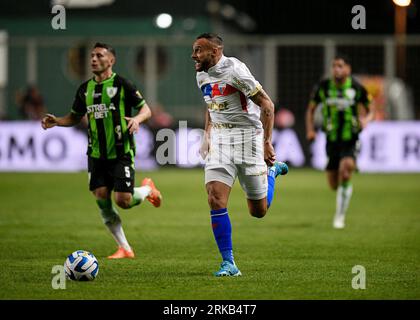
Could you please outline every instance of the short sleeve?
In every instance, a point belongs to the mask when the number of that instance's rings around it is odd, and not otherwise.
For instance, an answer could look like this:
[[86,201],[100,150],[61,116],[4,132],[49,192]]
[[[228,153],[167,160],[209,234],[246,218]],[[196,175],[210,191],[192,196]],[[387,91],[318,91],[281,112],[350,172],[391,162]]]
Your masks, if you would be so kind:
[[320,92],[321,90],[321,86],[318,82],[313,88],[310,95],[310,102],[315,102],[313,103],[318,104],[322,101]]
[[86,98],[86,86],[82,85],[83,86],[80,86],[76,93],[73,104],[71,109],[71,113],[82,116],[87,113]]
[[260,84],[254,77],[246,66],[246,65],[242,63],[234,66],[232,74],[232,85],[237,89],[243,93],[247,97],[251,97],[255,95],[262,88]]
[[358,91],[359,89],[358,101],[356,102],[361,103],[367,108],[368,108],[370,104],[372,99],[371,96],[363,85],[359,85]]
[[126,80],[124,86],[125,90],[125,94],[126,104],[130,107],[137,109],[140,109],[146,102],[142,95],[136,87],[132,82]]

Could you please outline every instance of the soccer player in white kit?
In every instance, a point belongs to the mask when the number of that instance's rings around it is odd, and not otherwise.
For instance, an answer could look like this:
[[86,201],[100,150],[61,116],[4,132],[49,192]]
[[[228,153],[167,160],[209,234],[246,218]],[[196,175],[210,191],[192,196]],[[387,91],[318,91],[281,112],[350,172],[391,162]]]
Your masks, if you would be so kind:
[[232,230],[227,207],[230,192],[237,176],[247,197],[249,211],[252,216],[259,218],[264,217],[272,201],[274,192],[275,178],[288,172],[288,168],[285,163],[277,161],[272,143],[272,131],[274,120],[274,104],[253,76],[245,64],[233,57],[227,57],[223,55],[223,39],[216,34],[206,33],[197,37],[193,45],[192,58],[195,62],[195,68],[197,72],[197,83],[203,94],[208,110],[206,114],[205,131],[206,132],[200,152],[206,160],[205,171],[205,181],[210,209],[213,232],[223,260],[219,270],[215,272],[215,276],[240,276],[241,273],[235,263],[233,256],[231,235]]

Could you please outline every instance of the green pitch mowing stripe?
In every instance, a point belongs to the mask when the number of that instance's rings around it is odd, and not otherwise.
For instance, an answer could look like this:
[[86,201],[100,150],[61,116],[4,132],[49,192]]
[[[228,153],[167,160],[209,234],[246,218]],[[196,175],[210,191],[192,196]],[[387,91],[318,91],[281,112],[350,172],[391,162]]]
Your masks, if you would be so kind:
[[[137,255],[135,260],[108,261],[105,257],[115,251],[115,244],[102,222],[95,202],[87,187],[87,174],[0,173],[0,299],[420,299],[420,175],[389,175],[357,174],[354,178],[354,192],[348,215],[346,230],[334,230],[331,225],[335,208],[335,193],[327,189],[325,173],[311,170],[291,170],[287,176],[278,178],[273,205],[264,219],[252,218],[248,213],[244,195],[237,183],[231,194],[229,210],[233,228],[233,241],[236,261],[244,276],[236,278],[215,278],[211,274],[218,269],[220,259],[211,229],[202,170],[183,170],[169,169],[149,173],[164,195],[163,207],[156,209],[148,201],[130,210],[120,210],[126,234]],[[51,285],[53,265],[63,265],[67,255],[78,249],[90,250],[99,260],[100,270],[96,280],[88,283],[66,282],[66,290],[54,290]],[[366,290],[352,288],[352,267],[360,264],[366,269]],[[145,173],[137,172],[137,185],[145,177]]]

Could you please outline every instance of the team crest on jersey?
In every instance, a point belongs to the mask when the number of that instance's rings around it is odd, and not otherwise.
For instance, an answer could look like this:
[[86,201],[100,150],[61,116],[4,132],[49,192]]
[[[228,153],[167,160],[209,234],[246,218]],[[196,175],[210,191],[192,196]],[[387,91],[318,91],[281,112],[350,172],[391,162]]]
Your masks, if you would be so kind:
[[219,90],[221,94],[222,95],[223,95],[226,88],[226,84],[224,83],[219,83],[218,86]]
[[118,90],[118,88],[116,87],[107,87],[106,89],[107,95],[110,97],[108,98],[113,98],[116,94]]
[[347,88],[349,89],[346,89],[345,94],[350,100],[353,100],[356,94],[356,93],[355,89],[351,88]]

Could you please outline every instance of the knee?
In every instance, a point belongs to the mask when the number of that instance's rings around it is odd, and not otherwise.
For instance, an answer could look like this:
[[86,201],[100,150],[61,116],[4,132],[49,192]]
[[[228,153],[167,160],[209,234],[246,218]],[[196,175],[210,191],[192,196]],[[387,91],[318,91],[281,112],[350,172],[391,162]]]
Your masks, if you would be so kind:
[[99,188],[93,191],[92,190],[92,194],[98,199],[107,199],[109,198],[109,194],[107,190],[108,189],[103,188]]
[[249,211],[252,217],[259,218],[259,219],[264,217],[265,216],[267,212],[267,208],[265,207],[259,207],[257,208],[250,208]]
[[351,170],[344,170],[342,173],[340,178],[341,178],[340,180],[344,182],[348,182],[346,181],[350,180],[351,176]]
[[208,197],[208,203],[210,207],[212,210],[216,210],[221,209],[226,207],[226,206],[223,202],[222,196],[218,195],[217,193],[209,192]]
[[115,202],[118,206],[119,207],[123,209],[127,209],[130,208],[131,198],[131,196],[116,195],[115,198]]

